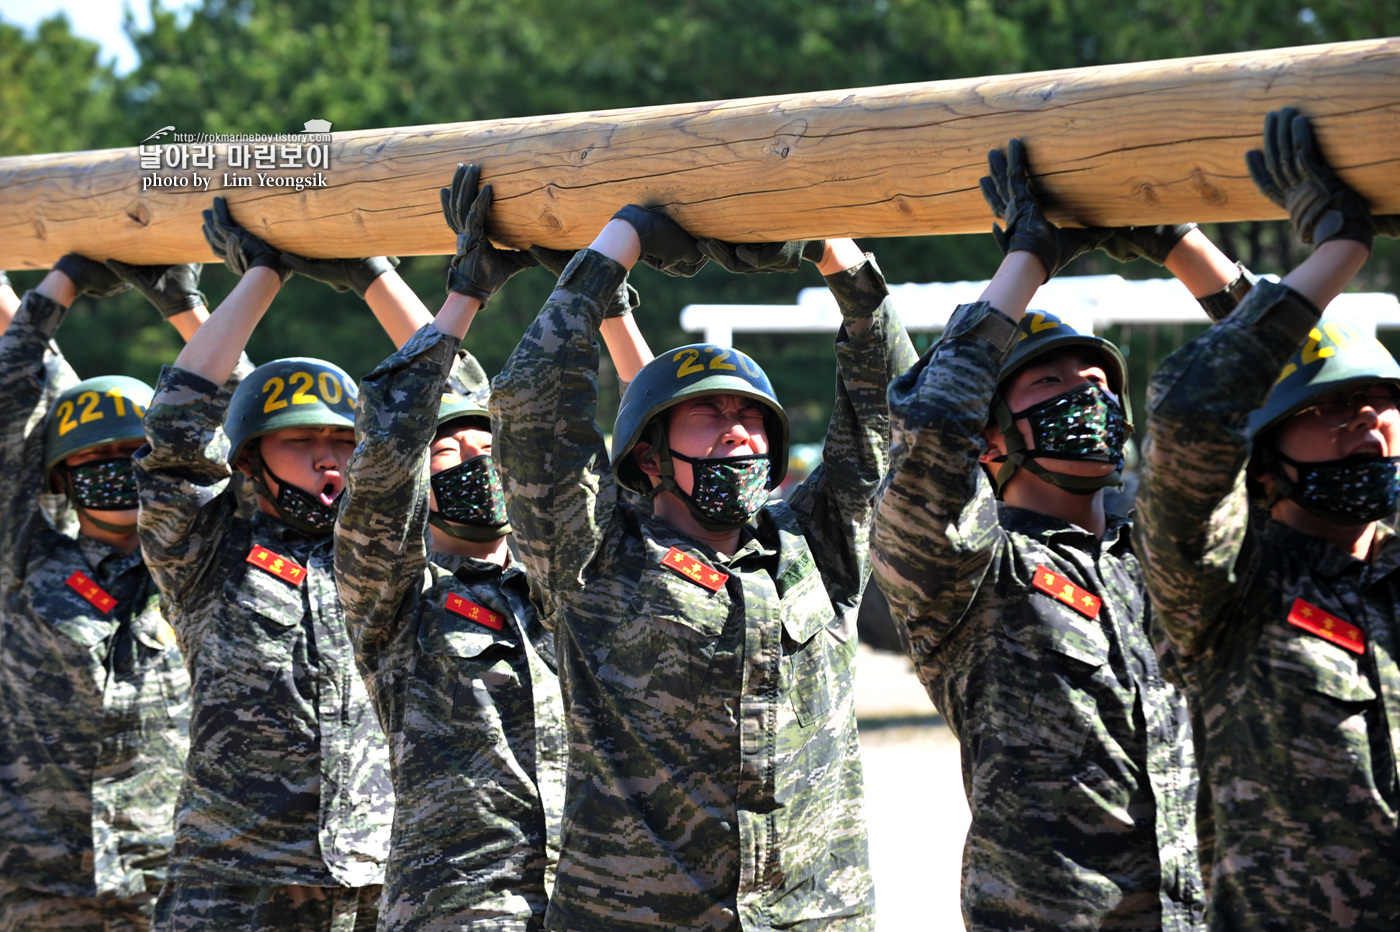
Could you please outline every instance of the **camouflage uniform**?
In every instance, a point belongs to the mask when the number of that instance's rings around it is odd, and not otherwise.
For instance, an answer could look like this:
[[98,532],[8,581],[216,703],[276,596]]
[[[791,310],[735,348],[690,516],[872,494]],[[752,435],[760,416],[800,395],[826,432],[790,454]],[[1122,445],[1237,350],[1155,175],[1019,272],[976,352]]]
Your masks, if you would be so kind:
[[[1240,309],[1165,360],[1150,388],[1148,437],[1143,449],[1139,549],[1157,611],[1155,631],[1190,698],[1215,835],[1210,878],[1213,929],[1394,929],[1400,926],[1400,854],[1397,850],[1397,745],[1400,741],[1400,674],[1396,664],[1400,609],[1400,541],[1385,527],[1371,562],[1359,562],[1336,546],[1250,512],[1244,474],[1248,453],[1247,417],[1265,398],[1318,319],[1318,309],[1284,285],[1259,283]],[[1365,653],[1354,653],[1288,622],[1297,599],[1360,629]]]
[[914,354],[873,263],[829,278],[847,320],[872,319],[868,331],[854,340],[840,333],[836,347],[840,375],[823,465],[785,502],[770,502],[745,529],[736,554],[724,556],[620,499],[595,420],[599,355],[595,335],[604,307],[626,273],[620,265],[590,249],[577,255],[493,386],[494,444],[518,544],[556,636],[570,739],[562,850],[546,926],[552,929],[788,929],[871,928],[873,908],[852,689],[856,610],[868,572],[868,521],[888,450],[885,386]]
[[353,657],[333,579],[331,534],[312,539],[262,511],[239,518],[237,497],[229,487],[228,442],[219,425],[232,393],[190,372],[167,366],[145,420],[149,444],[137,457],[142,500],[140,533],[143,550],[192,674],[191,750],[185,766],[168,882],[157,910],[158,925],[168,917],[173,928],[194,928],[210,922],[230,923],[235,915],[295,928],[294,913],[266,908],[267,886],[364,887],[382,883],[393,804],[386,744]]
[[[427,552],[429,449],[437,429],[438,403],[460,341],[427,326],[362,381],[357,414],[358,447],[349,467],[346,500],[336,526],[336,574],[358,660],[389,741],[397,800],[381,929],[444,929],[521,930],[541,928],[556,860],[564,780],[563,711],[550,636],[539,623],[521,567]],[[470,393],[486,391],[486,377],[474,359],[465,357],[457,382]]]
[[65,314],[65,308],[36,292],[28,293],[0,342],[0,498],[4,511],[0,531],[0,825],[0,928],[141,928],[163,878],[181,765],[188,746],[189,680],[139,551],[127,554],[95,539],[62,535],[47,523],[38,503],[45,486],[44,421],[54,397],[78,380],[50,340]]
[[986,302],[959,307],[938,344],[890,389],[894,465],[878,510],[872,540],[876,578],[896,619],[907,626],[918,675],[961,744],[963,779],[972,817],[963,857],[963,913],[970,929],[1191,929],[1201,926],[1204,907],[1194,828],[1196,779],[1186,706],[1160,674],[1147,629],[1147,600],[1125,518],[1111,516],[1103,540],[1064,520],[998,503],[978,459],[986,448],[982,435],[1002,367],[1017,340],[1017,326]]

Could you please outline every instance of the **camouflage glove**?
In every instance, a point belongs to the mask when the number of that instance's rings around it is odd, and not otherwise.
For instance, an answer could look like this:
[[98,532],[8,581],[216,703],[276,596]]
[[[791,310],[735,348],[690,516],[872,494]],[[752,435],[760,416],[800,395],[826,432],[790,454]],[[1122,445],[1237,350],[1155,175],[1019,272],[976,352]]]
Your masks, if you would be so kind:
[[299,274],[328,285],[338,292],[353,291],[362,298],[370,285],[381,275],[397,267],[401,263],[397,257],[374,257],[359,259],[315,259],[284,252],[282,256],[283,265],[291,273]]
[[696,244],[703,254],[732,273],[747,274],[770,272],[796,272],[804,258],[814,263],[820,263],[825,251],[825,240],[819,240],[748,244],[733,244],[713,239],[702,239]]
[[197,288],[202,268],[199,263],[168,265],[134,266],[110,258],[105,264],[118,278],[136,288],[167,319],[180,313],[207,305],[206,298]]
[[1335,175],[1318,150],[1307,118],[1292,107],[1267,113],[1262,150],[1251,150],[1245,155],[1249,171],[1260,191],[1274,203],[1287,209],[1296,232],[1303,243],[1316,246],[1335,239],[1354,240],[1370,247],[1374,236],[1373,219],[1365,201]]
[[117,276],[114,272],[103,264],[76,253],[70,253],[65,255],[53,266],[53,270],[61,272],[71,280],[78,296],[89,294],[96,298],[107,297],[129,289],[131,285]]
[[664,274],[675,277],[692,277],[709,261],[693,238],[659,208],[646,208],[636,205],[627,205],[612,216],[633,226],[641,242],[641,260]]
[[203,211],[203,233],[214,254],[223,261],[232,272],[240,277],[250,269],[256,267],[268,268],[277,274],[281,282],[285,282],[290,273],[282,264],[281,252],[234,222],[224,198],[215,196],[212,210]]
[[483,306],[514,275],[537,264],[537,260],[527,252],[497,249],[486,236],[486,222],[493,196],[492,187],[489,183],[478,189],[480,171],[476,165],[458,164],[451,187],[440,189],[443,214],[450,228],[457,234],[457,254],[452,260],[448,275],[447,291],[477,298]]
[[1103,229],[1062,229],[1049,222],[1031,191],[1024,146],[1019,139],[1011,139],[1006,154],[998,149],[990,150],[988,157],[990,176],[980,180],[983,195],[996,217],[1005,223],[1005,230],[994,224],[992,232],[1004,254],[1018,250],[1030,251],[1047,267],[1047,281],[1073,259],[1097,246],[1109,233]]
[[1164,265],[1167,256],[1186,234],[1198,226],[1194,223],[1177,225],[1137,226],[1103,229],[1107,236],[1097,247],[1120,262],[1129,262],[1139,258],[1144,258],[1157,265]]
[[[624,281],[611,298],[602,315],[604,319],[622,317],[632,312],[640,303],[638,291],[629,283]],[[541,267],[547,268],[557,280],[562,274],[564,269],[576,254],[572,250],[555,250],[538,246],[533,246],[528,250]]]

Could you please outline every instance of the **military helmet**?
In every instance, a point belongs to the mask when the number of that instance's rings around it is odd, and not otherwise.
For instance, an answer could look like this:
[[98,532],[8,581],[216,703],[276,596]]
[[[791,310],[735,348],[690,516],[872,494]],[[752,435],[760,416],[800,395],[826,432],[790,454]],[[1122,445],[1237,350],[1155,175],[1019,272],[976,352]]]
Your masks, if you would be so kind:
[[1400,384],[1400,365],[1386,348],[1373,337],[1339,319],[1323,318],[1311,331],[1307,339],[1283,369],[1264,404],[1250,414],[1248,425],[1251,439],[1259,437],[1297,412],[1314,404],[1318,398],[1347,387],[1378,381]]
[[1077,330],[1072,324],[1049,312],[1028,310],[1018,324],[1019,336],[1010,356],[1002,368],[998,378],[999,383],[1004,383],[1019,370],[1038,357],[1067,347],[1082,346],[1091,348],[1103,356],[1109,388],[1119,399],[1127,426],[1131,429],[1133,422],[1127,388],[1127,369],[1125,360],[1119,348],[1111,342],[1090,332]]
[[110,375],[85,380],[64,391],[58,396],[49,412],[45,427],[45,473],[71,455],[87,449],[113,443],[145,440],[142,419],[153,398],[153,389],[143,381],[126,376]]
[[651,492],[650,483],[630,453],[656,415],[692,397],[713,394],[732,394],[756,399],[766,408],[765,422],[770,446],[770,487],[776,487],[786,475],[789,443],[789,422],[766,374],[752,358],[736,349],[710,344],[690,344],[660,354],[639,371],[624,393],[614,428],[612,466],[619,483],[624,487],[643,494]]
[[301,427],[354,427],[354,407],[358,394],[357,384],[343,370],[331,363],[314,358],[290,357],[266,363],[258,367],[239,384],[229,405],[224,421],[231,448],[229,463],[235,463],[248,441],[278,430]]
[[442,394],[436,423],[439,428],[452,421],[464,418],[481,418],[489,421],[489,393],[484,391],[469,396],[449,391]]

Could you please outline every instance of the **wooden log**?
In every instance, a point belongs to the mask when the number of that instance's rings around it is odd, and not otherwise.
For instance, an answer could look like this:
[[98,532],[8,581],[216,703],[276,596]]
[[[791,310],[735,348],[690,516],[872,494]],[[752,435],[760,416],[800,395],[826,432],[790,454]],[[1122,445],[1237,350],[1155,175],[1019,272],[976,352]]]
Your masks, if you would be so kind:
[[[1327,159],[1380,213],[1400,212],[1400,39],[1388,38],[1279,50],[862,89],[528,118],[334,133],[324,188],[228,187],[227,147],[220,145],[211,188],[144,188],[137,148],[0,159],[0,269],[46,267],[68,250],[140,263],[210,260],[200,233],[200,213],[221,190],[241,223],[283,249],[320,257],[451,253],[455,240],[440,216],[438,193],[459,161],[478,163],[496,190],[492,235],[504,244],[574,248],[586,245],[616,209],[629,202],[662,204],[693,233],[741,242],[846,235],[869,237],[988,231],[992,218],[977,189],[988,149],[1021,135],[1056,220],[1104,225],[1264,219],[1284,216],[1249,182],[1243,152],[1258,145],[1264,112],[1293,104],[1311,116]],[[305,168],[266,175],[306,175]],[[188,170],[157,174],[190,178]]]

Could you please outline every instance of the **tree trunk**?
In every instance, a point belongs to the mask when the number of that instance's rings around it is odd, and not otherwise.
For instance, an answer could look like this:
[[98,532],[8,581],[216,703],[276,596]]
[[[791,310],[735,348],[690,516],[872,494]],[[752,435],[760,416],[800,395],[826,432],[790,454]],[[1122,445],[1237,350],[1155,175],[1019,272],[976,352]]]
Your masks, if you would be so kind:
[[[229,168],[227,144],[219,144],[214,169],[142,171],[137,148],[0,159],[0,268],[47,267],[68,250],[144,264],[211,260],[200,232],[200,214],[216,192],[225,194],[239,223],[283,249],[318,257],[451,253],[455,242],[440,214],[438,194],[459,162],[476,162],[495,189],[492,235],[504,245],[585,246],[616,209],[629,202],[664,205],[691,233],[737,241],[984,232],[993,220],[977,189],[988,149],[1022,136],[1053,219],[1065,223],[1113,225],[1270,219],[1285,215],[1257,192],[1246,171],[1243,152],[1258,145],[1265,111],[1292,104],[1310,115],[1328,161],[1381,212],[1400,213],[1400,39],[1390,38],[1249,53],[763,98],[333,134],[321,188],[261,187],[258,172]],[[185,181],[186,186],[142,189],[153,175]],[[315,175],[305,167],[262,172],[264,178]],[[255,186],[226,186],[235,174]],[[207,190],[190,182],[196,174],[212,183]]]

